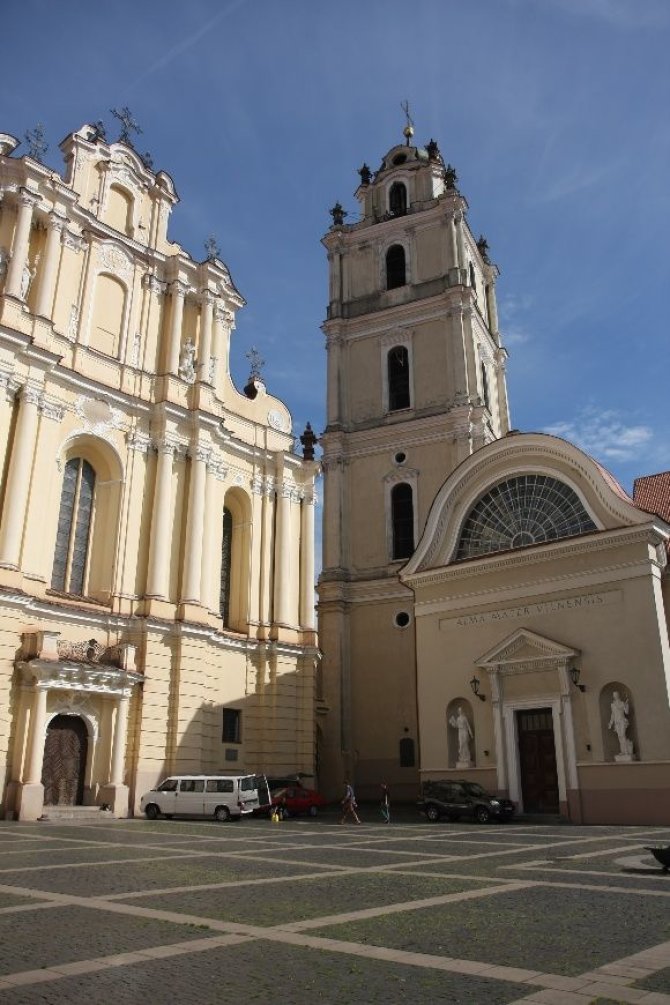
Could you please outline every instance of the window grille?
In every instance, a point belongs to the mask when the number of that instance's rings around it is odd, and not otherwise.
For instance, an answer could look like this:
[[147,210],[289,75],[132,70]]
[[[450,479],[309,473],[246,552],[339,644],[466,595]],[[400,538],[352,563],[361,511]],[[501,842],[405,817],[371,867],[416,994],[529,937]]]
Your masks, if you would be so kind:
[[509,479],[493,487],[474,506],[464,522],[456,557],[460,559],[467,559],[491,553],[516,549],[591,532],[597,529],[573,489],[554,478],[539,474],[530,474]]

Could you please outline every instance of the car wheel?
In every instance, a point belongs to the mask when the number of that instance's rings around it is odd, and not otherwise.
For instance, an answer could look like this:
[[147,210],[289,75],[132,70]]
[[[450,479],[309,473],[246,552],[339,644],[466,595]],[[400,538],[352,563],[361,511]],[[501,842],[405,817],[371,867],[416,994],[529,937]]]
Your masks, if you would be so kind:
[[438,822],[440,818],[440,812],[438,807],[431,804],[427,806],[425,811],[428,821],[432,823]]
[[316,817],[318,814],[318,810],[317,806],[313,805],[309,807],[309,815],[312,817]]
[[475,818],[478,823],[484,824],[490,821],[491,815],[489,809],[485,806],[477,806],[475,812]]
[[148,820],[156,820],[160,816],[160,812],[158,808],[155,804],[148,804],[145,810],[145,815]]
[[230,818],[230,812],[226,806],[217,806],[214,812],[214,818],[219,822],[227,822]]

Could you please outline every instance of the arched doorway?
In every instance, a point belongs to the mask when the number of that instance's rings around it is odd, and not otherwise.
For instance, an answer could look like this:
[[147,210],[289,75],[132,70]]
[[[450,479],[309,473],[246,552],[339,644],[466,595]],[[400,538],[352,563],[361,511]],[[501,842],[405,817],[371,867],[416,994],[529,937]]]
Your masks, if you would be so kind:
[[80,716],[59,714],[50,721],[47,731],[44,756],[42,778],[45,805],[78,805],[82,803],[88,744],[88,732],[84,721]]

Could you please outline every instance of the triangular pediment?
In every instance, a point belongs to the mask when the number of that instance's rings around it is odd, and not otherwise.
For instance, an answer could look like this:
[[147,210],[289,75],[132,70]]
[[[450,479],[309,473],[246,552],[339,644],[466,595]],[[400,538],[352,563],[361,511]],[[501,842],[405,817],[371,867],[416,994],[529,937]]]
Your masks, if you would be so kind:
[[576,649],[566,646],[526,629],[520,628],[475,661],[476,665],[484,669],[503,669],[505,665],[513,665],[544,660],[548,663],[565,662],[574,659],[578,654]]

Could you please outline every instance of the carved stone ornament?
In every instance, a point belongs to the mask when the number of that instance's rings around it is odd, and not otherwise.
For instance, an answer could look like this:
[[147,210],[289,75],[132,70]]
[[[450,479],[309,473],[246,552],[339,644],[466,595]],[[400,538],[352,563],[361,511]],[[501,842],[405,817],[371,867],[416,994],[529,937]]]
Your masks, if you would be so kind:
[[122,412],[114,408],[103,398],[90,398],[82,396],[75,403],[75,411],[83,421],[85,431],[92,435],[107,438],[111,430],[122,428],[124,419]]
[[98,255],[100,266],[112,273],[124,276],[128,274],[132,269],[133,264],[130,258],[115,244],[104,244],[99,247]]
[[285,424],[284,418],[279,410],[271,410],[268,412],[267,419],[268,425],[272,428],[280,432],[288,431]]
[[71,249],[77,254],[81,253],[86,247],[86,241],[80,236],[75,234],[69,230],[65,229],[62,236],[62,244],[66,247]]

